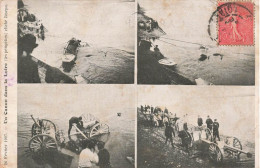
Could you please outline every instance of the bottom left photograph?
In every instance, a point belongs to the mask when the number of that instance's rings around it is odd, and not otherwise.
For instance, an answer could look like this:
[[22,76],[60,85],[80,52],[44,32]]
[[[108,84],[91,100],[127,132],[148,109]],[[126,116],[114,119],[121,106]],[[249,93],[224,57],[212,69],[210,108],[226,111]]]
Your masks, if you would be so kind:
[[25,168],[23,167],[32,168],[38,167],[47,168],[73,168],[98,167],[102,168],[117,167],[132,168],[135,164],[135,103],[133,87],[127,87],[109,86],[96,88],[96,86],[87,86],[73,87],[72,85],[56,86],[42,86],[36,85],[32,86],[20,85],[18,89],[18,168]]

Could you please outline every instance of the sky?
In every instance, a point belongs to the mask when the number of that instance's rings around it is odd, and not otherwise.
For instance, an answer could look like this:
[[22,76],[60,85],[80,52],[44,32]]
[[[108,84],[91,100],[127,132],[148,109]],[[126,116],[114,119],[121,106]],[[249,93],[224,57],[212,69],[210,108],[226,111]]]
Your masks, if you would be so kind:
[[[122,113],[126,120],[134,120],[135,116],[135,95],[134,86],[130,85],[106,85],[103,88],[102,85],[80,85],[76,86],[67,84],[69,85],[58,85],[60,86],[52,85],[20,85],[18,89],[18,114],[23,114],[34,115],[35,117],[52,119],[53,118],[59,118],[67,124],[70,118],[74,116],[79,116],[83,114],[91,114],[100,119],[101,122],[108,123],[111,118],[116,118],[118,112]],[[118,123],[114,123],[115,126]]]
[[122,2],[119,0],[101,0],[93,1],[85,0],[87,1],[69,0],[43,0],[24,0],[26,7],[31,13],[35,14],[38,19],[42,21],[47,30],[49,35],[55,36],[58,38],[62,38],[64,42],[68,41],[70,38],[75,37],[80,39],[85,42],[97,44],[101,46],[117,47],[122,48],[130,48],[134,51],[134,38],[135,40],[134,31],[135,33],[134,23],[135,17],[134,19],[135,3],[133,2]]
[[248,87],[210,87],[206,89],[203,87],[177,86],[179,87],[173,86],[164,87],[158,86],[157,87],[147,86],[145,87],[139,86],[138,93],[138,106],[143,105],[149,105],[158,106],[163,108],[167,107],[169,111],[178,116],[181,117],[186,114],[188,114],[187,120],[191,124],[196,125],[198,116],[199,114],[203,119],[205,124],[205,122],[207,115],[210,115],[212,119],[217,119],[220,124],[220,133],[225,135],[236,136],[237,138],[252,141],[254,142],[255,113],[254,104],[255,99],[254,92],[254,88]]
[[208,35],[207,31],[209,20],[212,14],[216,9],[216,5],[209,0],[198,0],[194,1],[188,0],[172,0],[164,1],[166,0],[161,1],[151,0],[140,0],[139,2],[140,6],[144,8],[146,12],[146,15],[158,21],[160,27],[166,32],[168,36],[174,37],[176,39],[189,41],[203,43],[212,43]]

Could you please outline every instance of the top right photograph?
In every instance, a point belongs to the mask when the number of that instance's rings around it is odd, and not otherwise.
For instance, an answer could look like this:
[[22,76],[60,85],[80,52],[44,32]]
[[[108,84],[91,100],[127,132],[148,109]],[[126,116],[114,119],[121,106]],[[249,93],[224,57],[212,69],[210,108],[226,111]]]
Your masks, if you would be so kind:
[[137,23],[138,30],[137,35],[137,52],[138,84],[179,85],[255,85],[255,29],[255,6],[254,1],[230,1],[200,0],[196,1],[184,0],[169,0],[165,1],[149,0],[138,0]]

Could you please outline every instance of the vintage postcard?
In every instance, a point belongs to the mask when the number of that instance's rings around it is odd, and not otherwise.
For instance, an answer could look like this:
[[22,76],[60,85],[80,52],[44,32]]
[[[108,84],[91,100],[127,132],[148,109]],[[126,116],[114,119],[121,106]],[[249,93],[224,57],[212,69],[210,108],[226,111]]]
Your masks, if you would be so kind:
[[0,168],[6,168],[214,168],[259,168],[259,0],[254,0],[0,0],[0,108]]

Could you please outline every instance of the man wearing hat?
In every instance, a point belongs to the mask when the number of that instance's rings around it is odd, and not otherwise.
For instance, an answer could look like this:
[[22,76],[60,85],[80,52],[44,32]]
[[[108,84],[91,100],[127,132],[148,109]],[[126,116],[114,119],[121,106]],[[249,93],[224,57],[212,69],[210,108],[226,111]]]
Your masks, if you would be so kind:
[[27,34],[22,37],[18,39],[18,82],[21,83],[40,83],[40,78],[38,72],[38,66],[36,62],[32,60],[32,58],[31,54],[33,51],[38,45],[37,43],[36,45],[36,38],[34,35],[30,34]]

